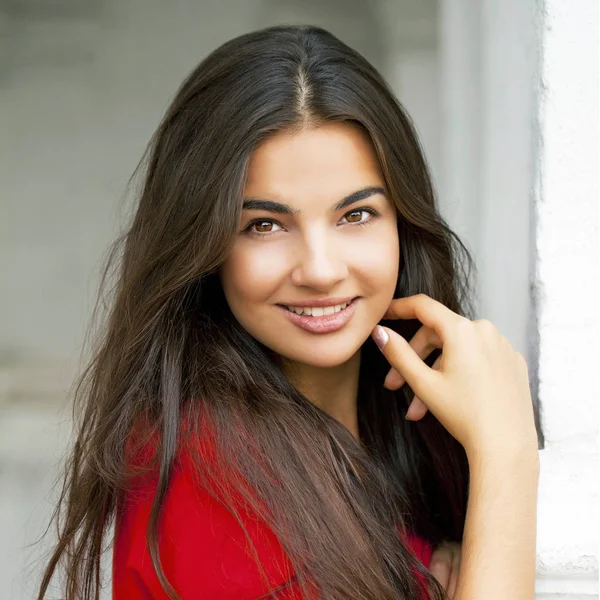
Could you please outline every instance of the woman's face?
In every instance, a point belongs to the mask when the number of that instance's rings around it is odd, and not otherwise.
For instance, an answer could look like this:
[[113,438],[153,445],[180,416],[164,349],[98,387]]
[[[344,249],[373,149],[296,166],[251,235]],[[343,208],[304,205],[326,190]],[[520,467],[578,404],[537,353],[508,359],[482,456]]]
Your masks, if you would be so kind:
[[237,240],[221,271],[221,281],[230,309],[244,328],[261,343],[290,361],[320,367],[340,366],[354,356],[385,312],[394,294],[399,270],[399,247],[396,210],[386,195],[383,177],[370,138],[357,127],[346,123],[333,123],[292,134],[281,132],[262,143],[252,155],[244,195],[244,205]]

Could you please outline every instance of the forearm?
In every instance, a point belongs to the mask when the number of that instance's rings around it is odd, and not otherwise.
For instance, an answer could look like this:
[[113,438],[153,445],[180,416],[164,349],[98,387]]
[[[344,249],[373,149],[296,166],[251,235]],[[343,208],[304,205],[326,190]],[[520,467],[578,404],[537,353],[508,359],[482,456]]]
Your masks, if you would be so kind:
[[505,600],[509,598],[516,600],[533,600],[535,596],[535,571],[537,496],[539,473],[539,460],[536,449],[513,453],[513,457],[501,456],[489,456],[469,461],[471,474],[469,498],[464,534],[460,572],[455,600]]

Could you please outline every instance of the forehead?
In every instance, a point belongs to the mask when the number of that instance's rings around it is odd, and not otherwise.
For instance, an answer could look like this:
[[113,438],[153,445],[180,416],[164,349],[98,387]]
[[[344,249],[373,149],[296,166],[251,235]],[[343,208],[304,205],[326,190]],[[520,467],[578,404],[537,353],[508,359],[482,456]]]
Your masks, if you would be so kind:
[[253,152],[250,160],[245,190],[246,195],[256,195],[282,196],[289,200],[316,195],[329,198],[363,187],[367,184],[383,184],[383,177],[373,145],[367,133],[357,126],[347,123],[332,123],[295,132],[279,132],[266,140]]

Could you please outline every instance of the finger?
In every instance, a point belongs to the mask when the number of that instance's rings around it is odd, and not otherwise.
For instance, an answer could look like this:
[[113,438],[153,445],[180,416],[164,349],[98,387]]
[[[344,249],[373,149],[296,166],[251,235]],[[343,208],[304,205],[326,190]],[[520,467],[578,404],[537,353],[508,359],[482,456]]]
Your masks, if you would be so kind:
[[443,342],[446,338],[451,328],[464,318],[451,310],[441,303],[424,294],[418,294],[411,296],[392,300],[383,318],[392,319],[418,319],[422,324],[427,326],[436,331]]
[[[437,333],[432,329],[423,325],[413,337],[410,342],[410,345],[420,358],[424,359],[428,357],[434,349],[442,347],[442,343]],[[391,369],[384,382],[384,386],[388,389],[395,390],[400,388],[405,384],[405,380],[395,369]]]
[[377,325],[372,333],[373,338],[388,361],[404,378],[418,397],[426,403],[439,396],[439,390],[442,384],[442,375],[425,364],[402,336],[389,328]]
[[383,386],[388,389],[393,390],[399,389],[406,383],[404,379],[396,369],[391,368],[386,376]]
[[434,552],[431,559],[429,569],[432,574],[437,580],[445,591],[448,591],[452,559],[451,551],[445,546],[439,546]]
[[[428,411],[427,406],[415,395],[407,411],[405,418],[408,420],[417,421],[422,419]],[[441,354],[433,364],[431,368],[434,370],[439,370],[440,365],[441,361]]]
[[427,406],[419,398],[415,396],[412,401],[408,409],[405,417],[407,420],[416,421],[421,420],[425,416],[428,411]]

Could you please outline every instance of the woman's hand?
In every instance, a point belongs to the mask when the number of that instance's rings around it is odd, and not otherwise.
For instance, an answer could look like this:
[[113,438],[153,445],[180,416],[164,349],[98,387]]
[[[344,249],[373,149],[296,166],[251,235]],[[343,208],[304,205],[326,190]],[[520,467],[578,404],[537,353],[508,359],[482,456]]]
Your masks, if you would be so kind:
[[456,590],[460,566],[461,552],[462,544],[455,542],[443,542],[433,552],[429,568],[431,572],[446,592],[450,600],[453,600]]
[[[378,325],[371,334],[391,365],[410,386],[419,400],[462,445],[470,458],[477,456],[482,452],[498,452],[508,448],[519,449],[529,447],[537,453],[537,441],[526,361],[497,330],[488,320],[472,321],[455,313],[440,303],[423,294],[393,300],[384,317],[388,319],[417,319],[424,325],[409,342],[392,330]],[[443,351],[431,369],[422,361],[435,347]]]

